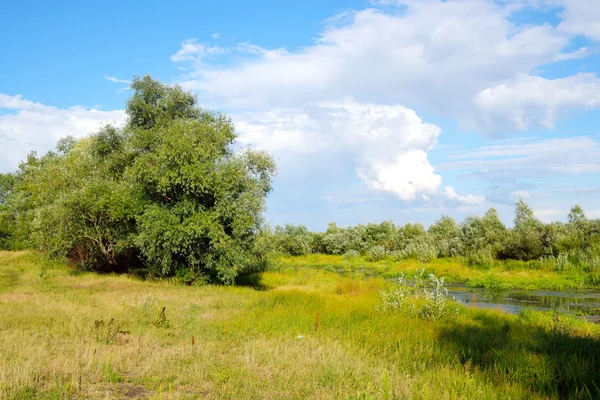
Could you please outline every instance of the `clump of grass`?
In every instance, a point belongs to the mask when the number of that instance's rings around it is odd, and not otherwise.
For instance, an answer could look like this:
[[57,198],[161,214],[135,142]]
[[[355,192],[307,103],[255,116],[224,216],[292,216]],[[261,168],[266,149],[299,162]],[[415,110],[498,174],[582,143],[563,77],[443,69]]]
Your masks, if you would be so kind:
[[124,336],[128,335],[132,332],[126,331],[121,329],[121,325],[116,323],[114,318],[110,318],[112,319],[107,323],[104,322],[104,320],[94,320],[93,332],[94,338],[97,343],[108,344],[112,344],[118,341],[122,341]]

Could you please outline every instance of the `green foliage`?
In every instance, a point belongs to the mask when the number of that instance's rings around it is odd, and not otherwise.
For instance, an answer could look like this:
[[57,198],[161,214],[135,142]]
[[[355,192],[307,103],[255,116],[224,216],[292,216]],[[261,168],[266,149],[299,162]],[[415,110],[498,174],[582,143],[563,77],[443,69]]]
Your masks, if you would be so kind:
[[350,260],[357,259],[360,255],[360,253],[358,251],[354,250],[348,250],[343,256],[345,260]]
[[377,310],[384,313],[391,312],[401,312],[413,316],[418,316],[424,319],[431,320],[436,320],[456,316],[459,309],[448,294],[448,290],[444,286],[444,278],[429,274],[426,280],[424,276],[424,269],[420,269],[413,277],[411,281],[408,280],[402,275],[398,278],[396,287],[392,290],[383,290],[379,291],[381,304],[377,308]]
[[[236,137],[233,124],[226,116],[205,111],[197,107],[195,97],[176,86],[169,86],[147,76],[134,79],[132,86],[133,94],[127,105],[128,122],[123,129],[107,125],[94,135],[79,141],[69,138],[59,141],[56,150],[41,157],[31,154],[14,176],[14,185],[4,184],[10,180],[3,176],[0,183],[0,242],[4,237],[4,221],[11,216],[16,219],[17,230],[28,243],[59,257],[67,257],[84,268],[111,271],[118,271],[141,266],[154,276],[179,276],[186,280],[201,280],[206,276],[223,283],[232,283],[238,274],[263,268],[266,258],[264,242],[259,240],[265,196],[270,191],[275,165],[266,153],[248,150],[235,154],[230,147]],[[5,203],[10,203],[10,212],[5,211]]]
[[5,249],[10,249],[12,246],[13,234],[14,216],[11,211],[12,211],[7,203],[14,186],[14,178],[13,174],[0,174],[0,250]]
[[545,224],[535,218],[533,210],[521,198],[515,205],[515,226],[510,229],[505,226],[494,208],[490,208],[482,217],[468,216],[460,225],[450,216],[443,216],[426,230],[420,223],[409,223],[399,227],[389,220],[378,224],[357,225],[343,228],[332,222],[324,233],[310,233],[303,227],[299,231],[280,229],[272,233],[272,242],[277,243],[278,251],[285,254],[305,255],[309,252],[344,256],[349,261],[359,254],[364,254],[367,260],[378,261],[385,257],[392,261],[412,259],[425,263],[432,262],[435,258],[457,257],[469,266],[481,269],[492,269],[498,260],[515,260],[524,262],[529,268],[562,271],[573,269],[586,273],[596,270],[600,256],[600,220],[588,220],[580,206],[572,207],[567,223],[556,222]]
[[312,246],[314,238],[305,226],[296,226],[287,224],[283,227],[279,226],[275,227],[276,248],[283,253],[296,256],[310,254],[312,251]]
[[422,262],[429,262],[436,258],[438,254],[438,250],[435,245],[425,238],[420,240],[416,239],[410,242],[402,252],[404,254],[403,258],[405,259],[409,258],[418,260]]
[[335,223],[330,223],[322,240],[327,254],[343,254],[350,250],[361,252],[366,251],[367,246],[364,235],[366,229],[364,225],[359,225],[355,227],[343,228],[338,227]]
[[381,260],[386,257],[387,253],[384,247],[379,245],[375,246],[374,246],[367,250],[366,255],[367,260],[372,261],[377,261]]

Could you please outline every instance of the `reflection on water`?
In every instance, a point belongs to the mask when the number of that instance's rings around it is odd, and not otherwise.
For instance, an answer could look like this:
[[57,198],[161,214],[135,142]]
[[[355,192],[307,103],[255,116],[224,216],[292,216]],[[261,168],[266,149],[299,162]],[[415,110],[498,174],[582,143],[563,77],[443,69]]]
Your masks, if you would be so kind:
[[515,314],[525,307],[541,310],[552,310],[556,309],[583,315],[588,321],[600,322],[600,292],[591,290],[587,291],[512,291],[500,292],[476,288],[469,288],[463,285],[453,284],[447,287],[450,296],[453,296],[456,300],[465,305],[480,308],[502,309],[507,312]]

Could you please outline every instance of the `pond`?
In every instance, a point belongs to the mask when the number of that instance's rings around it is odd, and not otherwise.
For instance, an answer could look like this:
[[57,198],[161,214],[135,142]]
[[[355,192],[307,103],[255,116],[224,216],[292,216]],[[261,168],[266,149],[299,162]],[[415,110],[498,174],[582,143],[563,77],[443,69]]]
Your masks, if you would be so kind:
[[459,302],[467,306],[480,308],[499,309],[511,313],[516,314],[522,309],[526,307],[538,310],[558,310],[576,314],[589,321],[600,323],[600,291],[590,290],[552,291],[541,290],[535,291],[495,291],[487,289],[473,288],[458,284],[451,284],[447,286],[449,295],[453,297]]

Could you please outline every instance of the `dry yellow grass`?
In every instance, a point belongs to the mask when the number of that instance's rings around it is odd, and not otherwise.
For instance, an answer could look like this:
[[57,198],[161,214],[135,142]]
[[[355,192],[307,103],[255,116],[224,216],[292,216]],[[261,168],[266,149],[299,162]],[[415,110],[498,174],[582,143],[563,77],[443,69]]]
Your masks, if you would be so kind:
[[[431,399],[546,398],[561,395],[553,387],[546,389],[530,380],[534,371],[542,381],[556,371],[539,367],[548,364],[550,355],[518,345],[525,378],[494,367],[494,363],[464,359],[465,348],[459,343],[463,333],[480,330],[482,337],[497,324],[499,333],[507,323],[518,341],[522,336],[533,344],[547,331],[542,320],[525,321],[493,312],[465,311],[454,321],[430,322],[395,314],[377,314],[378,290],[390,284],[380,279],[356,280],[313,269],[265,273],[258,284],[265,290],[256,290],[250,287],[185,287],[166,282],[145,282],[126,276],[79,273],[63,265],[43,266],[44,262],[34,254],[25,252],[0,253],[0,398],[105,399],[149,398],[155,399],[370,399],[415,398]],[[568,328],[568,338],[598,342],[598,329],[587,325]],[[489,348],[502,356],[502,348]],[[318,330],[314,325],[319,313]]]

